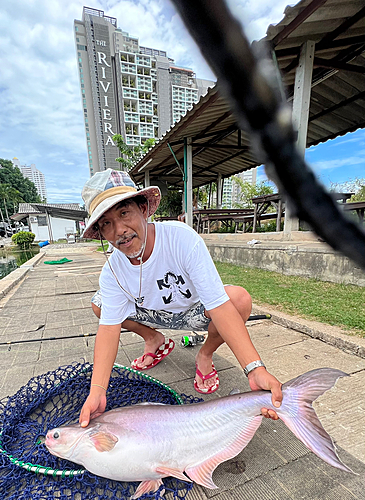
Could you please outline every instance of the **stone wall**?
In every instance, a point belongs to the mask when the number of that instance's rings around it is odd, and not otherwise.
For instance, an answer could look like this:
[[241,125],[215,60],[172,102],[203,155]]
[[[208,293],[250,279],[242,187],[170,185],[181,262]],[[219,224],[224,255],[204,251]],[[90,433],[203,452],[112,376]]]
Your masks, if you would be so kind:
[[[318,279],[324,281],[365,286],[365,272],[350,260],[332,249],[324,243],[319,242],[315,236],[309,236],[301,241],[297,240],[285,241],[282,236],[277,239],[262,239],[262,234],[257,233],[248,235],[243,238],[239,235],[230,235],[226,238],[221,234],[202,235],[213,259],[222,262],[226,262],[251,268],[258,268],[285,274]],[[259,243],[250,244],[255,238]]]

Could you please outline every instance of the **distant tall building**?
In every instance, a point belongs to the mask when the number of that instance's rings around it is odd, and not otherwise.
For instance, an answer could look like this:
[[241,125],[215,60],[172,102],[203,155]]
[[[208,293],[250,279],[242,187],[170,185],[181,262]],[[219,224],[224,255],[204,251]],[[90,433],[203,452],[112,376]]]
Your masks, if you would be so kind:
[[37,191],[39,195],[42,200],[47,200],[47,194],[44,174],[36,168],[35,164],[31,164],[30,166],[20,165],[20,161],[16,158],[13,158],[12,162],[14,166],[18,167],[22,173],[25,178],[27,178],[35,184]]
[[90,174],[116,166],[115,158],[120,154],[113,140],[113,135],[117,133],[122,135],[128,145],[139,145],[149,138],[159,138],[197,102],[216,82],[198,79],[192,70],[176,66],[173,59],[169,58],[165,51],[139,46],[139,39],[118,28],[116,18],[105,16],[103,11],[84,7],[82,21],[74,20],[75,39],[83,108]]
[[[224,180],[222,198],[222,208],[234,208],[236,203],[239,203],[239,199],[240,187],[231,177]],[[247,171],[242,172],[236,175],[240,178],[245,182],[248,182],[253,185],[257,184],[256,183],[257,177],[257,168],[254,168]]]

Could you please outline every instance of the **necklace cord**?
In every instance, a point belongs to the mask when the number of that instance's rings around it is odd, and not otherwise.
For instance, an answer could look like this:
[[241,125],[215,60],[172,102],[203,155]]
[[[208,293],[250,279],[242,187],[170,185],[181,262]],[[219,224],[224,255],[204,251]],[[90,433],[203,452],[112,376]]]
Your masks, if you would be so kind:
[[[140,262],[139,267],[140,267],[139,280],[139,293],[138,297],[136,297],[123,287],[119,281],[109,261],[109,257],[105,251],[104,244],[102,238],[101,231],[98,225],[98,230],[100,238],[102,249],[107,262],[110,269],[119,287],[126,293],[133,298],[136,304],[143,305],[143,297],[141,297],[142,279],[142,271],[143,259],[146,247],[148,231],[148,217],[146,223],[145,235],[140,257],[137,257]],[[147,198],[147,214],[149,214],[149,201]]]

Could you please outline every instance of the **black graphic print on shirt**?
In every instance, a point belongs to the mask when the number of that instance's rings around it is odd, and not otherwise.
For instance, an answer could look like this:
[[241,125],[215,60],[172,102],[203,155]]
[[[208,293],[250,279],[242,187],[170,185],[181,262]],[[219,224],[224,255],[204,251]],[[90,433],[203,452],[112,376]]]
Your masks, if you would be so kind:
[[179,295],[188,299],[191,297],[191,293],[189,289],[184,290],[182,286],[186,283],[181,275],[176,276],[172,271],[168,271],[165,275],[163,279],[157,280],[158,289],[162,290],[165,288],[171,292],[167,295],[162,297],[164,304],[169,304],[178,300]]

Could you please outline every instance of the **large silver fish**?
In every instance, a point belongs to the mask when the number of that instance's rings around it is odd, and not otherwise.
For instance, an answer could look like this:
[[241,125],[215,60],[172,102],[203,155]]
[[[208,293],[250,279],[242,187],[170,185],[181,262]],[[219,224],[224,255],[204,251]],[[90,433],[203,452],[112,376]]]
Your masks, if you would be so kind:
[[333,386],[338,378],[346,375],[343,371],[327,368],[311,371],[288,382],[283,385],[283,402],[279,409],[274,408],[271,401],[271,393],[267,391],[258,391],[237,394],[201,403],[177,406],[157,404],[144,404],[126,407],[109,411],[91,421],[88,427],[83,428],[78,424],[52,429],[47,433],[45,444],[52,454],[82,465],[91,472],[97,475],[119,481],[142,481],[133,496],[134,500],[145,493],[157,490],[162,483],[162,478],[172,476],[185,481],[191,480],[208,488],[217,488],[212,480],[212,473],[219,464],[234,457],[241,452],[253,437],[263,418],[260,411],[262,407],[272,408],[296,436],[312,451],[326,462],[345,471],[352,472],[339,458],[331,438],[322,426],[312,406],[314,400]]

